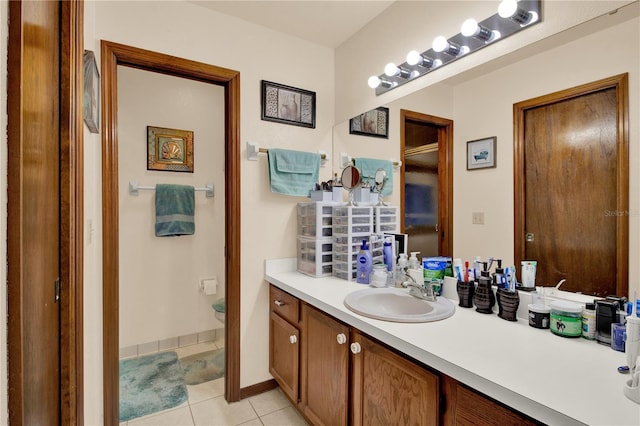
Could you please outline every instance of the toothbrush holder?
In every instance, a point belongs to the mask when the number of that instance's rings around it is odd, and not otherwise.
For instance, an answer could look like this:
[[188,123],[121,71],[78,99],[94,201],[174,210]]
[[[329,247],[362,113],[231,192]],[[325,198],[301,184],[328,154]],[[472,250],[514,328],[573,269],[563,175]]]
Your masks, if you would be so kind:
[[493,290],[489,281],[483,283],[481,279],[477,286],[473,300],[476,307],[476,311],[480,313],[489,314],[493,313],[492,309],[495,303],[495,296]]
[[516,315],[519,304],[519,296],[517,291],[511,292],[505,289],[498,289],[496,296],[499,310],[498,315],[501,318],[510,321],[516,321],[517,319]]
[[472,281],[467,282],[459,281],[457,283],[457,291],[459,299],[459,307],[469,308],[473,307],[473,299],[475,291],[475,283],[476,282]]

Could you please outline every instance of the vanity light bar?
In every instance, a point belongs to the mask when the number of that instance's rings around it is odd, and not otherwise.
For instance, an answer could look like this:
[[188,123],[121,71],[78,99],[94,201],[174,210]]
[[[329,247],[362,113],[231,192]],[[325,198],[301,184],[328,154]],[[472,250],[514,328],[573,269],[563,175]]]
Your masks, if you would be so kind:
[[486,19],[480,22],[470,19],[466,20],[462,26],[461,32],[449,38],[439,36],[434,40],[432,48],[422,53],[414,51],[410,52],[405,63],[398,65],[388,63],[384,73],[376,76],[371,76],[368,81],[369,87],[375,89],[375,94],[380,95],[386,92],[435,70],[447,64],[455,61],[488,45],[496,42],[542,21],[542,0],[502,0],[498,8],[498,12]]

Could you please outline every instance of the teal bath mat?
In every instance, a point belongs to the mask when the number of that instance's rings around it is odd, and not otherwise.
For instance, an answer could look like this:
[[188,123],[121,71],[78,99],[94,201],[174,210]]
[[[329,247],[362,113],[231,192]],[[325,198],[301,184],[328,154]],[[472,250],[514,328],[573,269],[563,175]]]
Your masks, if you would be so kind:
[[187,392],[183,372],[175,352],[163,352],[161,353],[120,361],[119,371],[120,381],[119,409],[121,422],[178,406],[187,400]]
[[224,348],[218,349],[197,354],[182,358],[179,361],[184,373],[185,384],[190,385],[196,385],[208,381],[217,379],[223,377],[225,369],[224,355]]

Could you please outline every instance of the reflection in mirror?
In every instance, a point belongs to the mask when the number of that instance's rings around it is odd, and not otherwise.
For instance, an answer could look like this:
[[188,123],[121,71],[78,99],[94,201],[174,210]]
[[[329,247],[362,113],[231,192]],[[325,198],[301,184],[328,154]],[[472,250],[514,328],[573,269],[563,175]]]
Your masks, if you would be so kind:
[[[512,160],[514,153],[514,128],[513,105],[525,100],[628,72],[630,85],[628,90],[629,110],[637,110],[640,106],[640,97],[637,87],[639,47],[639,33],[638,2],[618,8],[616,13],[607,14],[520,49],[489,63],[414,92],[385,105],[389,110],[389,143],[371,143],[371,139],[349,134],[347,123],[337,123],[334,129],[334,153],[348,152],[350,156],[367,156],[374,149],[378,157],[405,158],[400,151],[400,110],[402,109],[455,120],[454,158],[453,166],[456,213],[446,212],[454,223],[452,255],[465,259],[471,259],[480,254],[483,258],[499,256],[510,266],[516,263],[513,225],[515,212],[514,205],[514,166]],[[490,134],[498,137],[497,153],[502,159],[494,170],[466,171],[466,142]],[[638,143],[639,131],[637,114],[630,114],[626,128],[629,133],[629,146]],[[636,259],[640,254],[640,238],[637,232],[629,232],[628,259]],[[638,212],[640,201],[636,190],[629,192],[629,212]],[[401,203],[398,177],[394,182],[394,194],[385,198],[392,203]],[[607,61],[592,64],[593,51],[607,51]],[[632,177],[640,174],[640,166],[637,161],[630,160],[628,173]],[[471,218],[472,212],[482,212],[487,220],[481,224],[473,224]],[[594,289],[584,285],[587,280],[580,280],[580,287],[574,291],[594,295]],[[631,264],[627,275],[637,276],[638,266]],[[583,190],[571,194],[571,196],[589,196],[589,191]],[[541,253],[537,262],[544,262],[549,254]],[[565,158],[566,170],[571,171],[570,158]],[[541,282],[537,285],[554,286],[556,282]],[[558,249],[572,249],[558,241]],[[628,295],[629,289],[620,289],[621,295]],[[582,214],[602,215],[601,211]],[[625,40],[625,46],[620,45],[619,40]],[[491,107],[486,107],[489,100]]]
[[341,179],[343,188],[347,189],[349,194],[348,197],[348,201],[347,205],[352,206],[356,205],[353,200],[353,190],[357,188],[360,184],[361,176],[360,172],[358,168],[352,165],[347,165],[343,170],[341,175]]
[[382,193],[385,185],[386,177],[386,171],[380,167],[376,172],[374,178],[374,184],[372,190],[373,192],[378,193],[378,201],[377,206],[387,206],[387,204],[383,201],[383,197]]

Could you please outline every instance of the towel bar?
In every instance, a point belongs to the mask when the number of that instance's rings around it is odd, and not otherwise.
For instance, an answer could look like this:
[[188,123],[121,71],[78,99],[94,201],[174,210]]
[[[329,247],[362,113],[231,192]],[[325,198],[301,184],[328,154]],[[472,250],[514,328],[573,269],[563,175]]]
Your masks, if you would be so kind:
[[[266,148],[259,147],[257,143],[247,142],[247,159],[251,161],[257,161],[259,152],[264,154],[268,153],[268,149]],[[319,150],[320,158],[321,159],[320,166],[323,168],[327,160],[326,152]]]
[[[346,167],[348,165],[353,165],[354,163],[354,159],[346,153],[342,152],[340,154],[340,163],[342,168]],[[398,168],[402,166],[402,161],[393,159],[391,159],[392,164],[394,168]]]
[[[139,190],[155,190],[155,186],[141,186],[135,181],[129,181],[129,194],[133,196],[137,196],[139,194]],[[195,191],[206,191],[206,198],[210,198],[214,197],[214,184],[210,183],[206,184],[204,188],[194,188]]]

